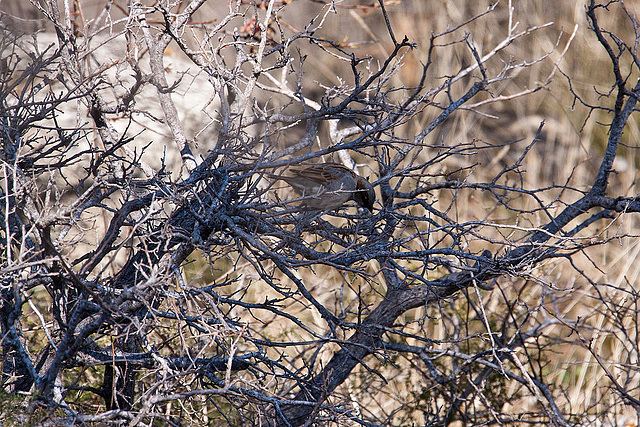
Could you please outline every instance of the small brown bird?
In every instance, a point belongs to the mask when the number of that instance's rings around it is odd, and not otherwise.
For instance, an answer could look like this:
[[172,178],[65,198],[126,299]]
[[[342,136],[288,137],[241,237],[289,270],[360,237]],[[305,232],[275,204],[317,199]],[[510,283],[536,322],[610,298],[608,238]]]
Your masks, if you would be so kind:
[[349,200],[353,200],[360,206],[372,211],[375,198],[375,193],[371,184],[364,178],[358,175],[348,168],[342,165],[334,163],[327,163],[314,165],[305,164],[287,169],[288,175],[273,176],[286,182],[305,198],[304,205],[311,209],[324,210],[336,210]]

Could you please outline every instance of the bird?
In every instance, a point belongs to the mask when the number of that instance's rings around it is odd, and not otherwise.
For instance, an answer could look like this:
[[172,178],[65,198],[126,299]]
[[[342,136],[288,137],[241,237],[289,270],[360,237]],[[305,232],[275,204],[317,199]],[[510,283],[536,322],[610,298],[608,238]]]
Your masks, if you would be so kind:
[[348,200],[353,200],[360,206],[372,212],[375,199],[375,191],[368,180],[358,175],[350,169],[342,165],[334,163],[325,163],[323,164],[304,164],[287,168],[287,175],[274,175],[273,178],[284,181],[304,198],[303,204],[308,208],[316,210],[339,210]]

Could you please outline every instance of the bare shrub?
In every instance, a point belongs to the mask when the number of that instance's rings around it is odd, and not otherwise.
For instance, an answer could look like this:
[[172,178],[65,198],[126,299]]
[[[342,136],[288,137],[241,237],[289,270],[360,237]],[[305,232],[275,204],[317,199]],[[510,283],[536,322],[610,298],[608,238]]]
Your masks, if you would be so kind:
[[[637,96],[640,92],[637,19],[624,2],[591,3],[577,14],[589,27],[555,24],[554,13],[567,15],[575,3],[560,1],[557,12],[533,2],[484,5],[479,2],[340,3],[313,1],[160,2],[35,2],[27,14],[42,17],[45,33],[18,35],[19,16],[4,15],[1,51],[0,116],[2,131],[2,246],[0,318],[2,334],[3,423],[98,424],[361,425],[613,424],[636,421],[639,409],[637,275],[638,198],[635,184]],[[372,214],[351,202],[337,210],[305,210],[304,199],[277,177],[295,164],[340,162],[375,185],[377,199]]]

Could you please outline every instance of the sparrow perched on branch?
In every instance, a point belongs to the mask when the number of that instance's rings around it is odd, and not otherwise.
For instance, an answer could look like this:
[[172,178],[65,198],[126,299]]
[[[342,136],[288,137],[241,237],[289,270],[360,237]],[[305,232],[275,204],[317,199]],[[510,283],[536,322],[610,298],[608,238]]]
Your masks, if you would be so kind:
[[336,210],[349,200],[353,200],[360,206],[372,211],[375,198],[375,193],[371,184],[364,178],[358,175],[348,168],[342,165],[334,163],[326,163],[324,164],[310,165],[306,164],[289,168],[286,175],[273,176],[274,178],[283,180],[304,197],[304,205],[309,208],[320,210]]

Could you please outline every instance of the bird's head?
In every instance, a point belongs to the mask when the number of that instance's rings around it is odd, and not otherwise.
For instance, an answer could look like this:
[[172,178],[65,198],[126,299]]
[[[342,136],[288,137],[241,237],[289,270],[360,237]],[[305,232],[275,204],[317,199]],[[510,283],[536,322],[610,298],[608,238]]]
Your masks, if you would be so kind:
[[357,204],[367,209],[372,212],[374,203],[376,198],[374,189],[367,179],[357,176],[356,181],[356,191],[354,192],[353,199]]

